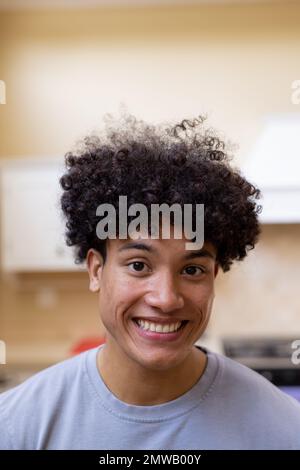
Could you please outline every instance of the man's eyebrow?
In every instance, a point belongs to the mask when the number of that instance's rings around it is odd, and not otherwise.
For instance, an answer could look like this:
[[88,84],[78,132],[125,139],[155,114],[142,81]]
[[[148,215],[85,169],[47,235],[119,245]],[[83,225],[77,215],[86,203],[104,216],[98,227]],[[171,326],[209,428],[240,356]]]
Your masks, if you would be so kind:
[[[157,253],[157,251],[154,247],[144,243],[139,243],[132,241],[134,242],[129,242],[121,246],[118,251],[120,252],[128,250],[132,250],[136,249],[137,250],[146,251],[150,253]],[[188,260],[200,257],[208,257],[214,260],[215,260],[215,256],[209,251],[203,248],[199,250],[189,251],[184,257],[185,260]]]
[[135,250],[133,249],[145,251],[152,253],[156,253],[157,251],[155,248],[147,244],[143,243],[132,242],[128,242],[120,247],[118,251],[120,252],[128,250]]

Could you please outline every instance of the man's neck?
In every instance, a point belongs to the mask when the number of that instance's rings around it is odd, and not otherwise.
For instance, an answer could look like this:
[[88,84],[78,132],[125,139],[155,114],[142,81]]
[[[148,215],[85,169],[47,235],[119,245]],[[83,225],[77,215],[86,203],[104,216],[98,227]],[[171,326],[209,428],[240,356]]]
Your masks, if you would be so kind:
[[206,368],[207,358],[206,354],[201,350],[194,346],[192,351],[180,365],[168,371],[159,371],[146,369],[128,360],[127,356],[114,354],[107,344],[98,351],[97,362],[98,370],[104,382],[110,391],[120,400],[126,403],[134,405],[147,406],[162,404],[175,399],[182,395],[192,388],[198,381]]

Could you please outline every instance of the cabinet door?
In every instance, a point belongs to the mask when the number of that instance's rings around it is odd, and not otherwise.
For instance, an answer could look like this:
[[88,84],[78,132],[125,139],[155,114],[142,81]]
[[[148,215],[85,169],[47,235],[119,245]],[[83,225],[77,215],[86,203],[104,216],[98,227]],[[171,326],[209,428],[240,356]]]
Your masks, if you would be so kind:
[[61,192],[59,178],[63,172],[62,167],[53,163],[27,164],[22,162],[11,166],[3,167],[2,174],[1,196],[2,202],[2,265],[4,270],[13,271],[54,270],[76,270],[81,269],[74,264],[73,249],[65,245],[64,237],[65,223],[62,217],[59,200]]

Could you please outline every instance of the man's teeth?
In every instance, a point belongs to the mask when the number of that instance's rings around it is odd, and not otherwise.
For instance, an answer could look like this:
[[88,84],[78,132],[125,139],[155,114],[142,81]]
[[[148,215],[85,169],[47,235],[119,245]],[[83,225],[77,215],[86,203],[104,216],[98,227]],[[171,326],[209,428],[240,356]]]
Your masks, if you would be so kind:
[[149,330],[155,332],[164,333],[168,333],[176,331],[181,327],[182,321],[175,323],[164,325],[147,321],[142,320],[137,318],[137,322],[141,328],[145,330]]

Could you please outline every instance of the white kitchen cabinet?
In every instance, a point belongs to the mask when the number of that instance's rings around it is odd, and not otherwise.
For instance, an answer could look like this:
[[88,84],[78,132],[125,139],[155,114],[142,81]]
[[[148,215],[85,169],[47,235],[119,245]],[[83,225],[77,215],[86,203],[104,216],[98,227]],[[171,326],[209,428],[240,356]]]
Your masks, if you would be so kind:
[[269,116],[266,119],[261,134],[255,143],[252,151],[244,165],[242,171],[243,175],[251,182],[255,184],[262,192],[262,198],[257,202],[263,206],[263,208],[260,218],[261,223],[300,223],[300,112]]
[[74,263],[73,248],[66,246],[64,239],[65,223],[62,217],[59,202],[61,191],[59,180],[64,171],[63,162],[58,162],[54,159],[49,161],[33,161],[21,160],[4,162],[1,168],[1,262],[3,271],[60,271],[81,270],[85,267],[79,267]]

